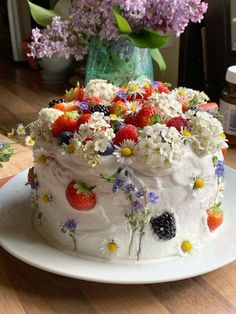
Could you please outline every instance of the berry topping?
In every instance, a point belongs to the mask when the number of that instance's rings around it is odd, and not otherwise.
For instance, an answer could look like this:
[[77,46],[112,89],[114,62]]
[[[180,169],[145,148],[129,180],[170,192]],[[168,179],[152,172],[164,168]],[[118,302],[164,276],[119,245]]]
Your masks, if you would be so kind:
[[174,214],[169,211],[165,211],[164,213],[158,216],[154,217],[152,217],[150,221],[153,232],[162,240],[169,240],[175,237],[176,235],[176,227]]
[[128,124],[126,125],[120,129],[119,130],[116,134],[115,138],[114,139],[114,145],[120,145],[123,141],[127,139],[131,140],[135,143],[139,142],[138,141],[138,133],[136,127],[132,125]]
[[63,98],[59,99],[53,99],[53,100],[49,102],[48,107],[50,108],[54,107],[54,105],[65,102],[65,99],[61,99]]
[[34,171],[34,167],[31,167],[28,172],[28,180],[26,184],[27,185],[29,184],[31,187],[31,189],[37,189],[38,187],[37,175],[36,174]]
[[79,117],[77,124],[79,129],[80,125],[84,124],[88,122],[91,116],[91,113],[86,113],[82,115]]
[[120,100],[118,100],[118,102],[117,100],[111,109],[110,108],[110,113],[112,114],[116,114],[118,116],[122,115],[124,113],[128,110],[128,106],[125,104],[126,103]]
[[188,127],[187,126],[188,124],[186,119],[185,119],[180,116],[175,117],[171,118],[167,121],[166,126],[170,128],[171,127],[175,127],[180,133],[181,129],[182,128]]
[[66,132],[62,132],[59,137],[59,145],[62,145],[63,143],[69,145],[70,143],[70,139],[73,138],[74,133],[73,133],[69,131],[64,131]]
[[104,116],[109,116],[109,110],[107,106],[103,105],[96,105],[94,106],[89,109],[89,113],[99,112],[104,113]]
[[109,140],[107,147],[105,151],[103,152],[100,151],[99,154],[103,156],[110,155],[114,152],[114,146],[112,142],[110,141]]
[[123,126],[124,128],[124,123],[118,121],[114,124],[113,129],[116,134]]
[[68,103],[59,103],[54,105],[53,109],[55,109],[65,112],[77,110],[79,108],[72,102]]
[[83,90],[80,86],[76,86],[78,87],[72,88],[69,90],[67,90],[65,96],[64,96],[67,101],[77,100],[81,101],[83,98]]
[[205,103],[198,105],[198,107],[201,111],[205,111],[210,113],[214,113],[217,112],[218,108],[218,107],[217,103],[211,102],[207,102],[209,103]]
[[212,232],[216,229],[222,224],[224,216],[223,217],[223,212],[221,208],[221,203],[218,203],[209,210],[208,213],[207,223],[210,230]]
[[161,122],[161,118],[159,109],[157,107],[151,106],[145,106],[139,110],[135,115],[134,118],[134,122],[136,127],[142,128],[146,126],[152,125],[158,122],[160,123]]
[[77,111],[69,111],[71,112],[66,112],[65,114],[56,119],[52,126],[52,134],[54,137],[58,137],[62,132],[69,131],[73,133],[76,131],[78,123],[77,120],[79,116]]
[[84,211],[92,209],[95,206],[96,202],[96,196],[92,191],[94,187],[88,187],[85,183],[74,180],[72,180],[68,185],[66,191],[66,197],[71,207],[77,210],[84,210]]

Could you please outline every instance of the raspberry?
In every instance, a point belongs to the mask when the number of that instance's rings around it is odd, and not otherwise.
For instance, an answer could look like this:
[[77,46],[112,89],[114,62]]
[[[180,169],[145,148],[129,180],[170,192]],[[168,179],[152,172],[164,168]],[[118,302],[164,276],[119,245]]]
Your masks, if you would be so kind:
[[188,123],[186,119],[185,119],[180,116],[175,117],[171,118],[167,121],[166,126],[170,128],[171,127],[175,127],[180,133],[181,129],[182,128],[187,127]]
[[90,108],[88,112],[90,113],[99,112],[104,113],[104,116],[108,116],[109,114],[109,110],[107,106],[103,105],[97,105],[93,106],[92,108]]
[[138,141],[138,133],[136,127],[132,125],[128,124],[118,130],[114,139],[114,145],[120,145],[124,140],[128,139],[133,140],[136,144]]
[[169,211],[165,211],[164,213],[158,216],[154,217],[151,218],[150,222],[153,232],[162,240],[169,240],[175,237],[176,235],[176,226],[174,214]]

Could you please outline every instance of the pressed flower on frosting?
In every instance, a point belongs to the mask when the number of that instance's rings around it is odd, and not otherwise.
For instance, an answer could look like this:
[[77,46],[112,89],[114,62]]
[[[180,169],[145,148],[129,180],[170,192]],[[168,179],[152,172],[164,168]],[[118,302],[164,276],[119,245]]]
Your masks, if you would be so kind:
[[195,253],[197,250],[199,241],[197,236],[192,234],[188,234],[190,235],[183,236],[182,235],[177,243],[177,250],[179,255],[184,257],[185,256],[191,255]]
[[190,180],[189,185],[190,188],[194,197],[198,197],[200,198],[207,195],[206,191],[209,187],[209,178],[206,176],[202,174],[200,170],[195,170]]
[[118,251],[119,249],[119,245],[117,241],[115,239],[111,238],[105,238],[101,243],[101,245],[100,250],[102,255],[106,257],[113,257],[117,256]]

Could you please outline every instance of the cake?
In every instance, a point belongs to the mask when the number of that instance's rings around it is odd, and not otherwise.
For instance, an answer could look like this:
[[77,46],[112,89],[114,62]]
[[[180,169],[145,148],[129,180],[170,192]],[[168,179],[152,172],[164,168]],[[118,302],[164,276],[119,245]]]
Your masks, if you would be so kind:
[[36,141],[33,149],[34,159],[34,167],[29,171],[28,181],[32,189],[32,201],[35,207],[33,224],[38,233],[52,245],[66,252],[85,258],[119,262],[154,261],[164,258],[185,256],[193,253],[212,241],[219,232],[223,219],[221,204],[224,188],[224,153],[227,148],[226,140],[220,120],[217,104],[210,102],[205,93],[186,88],[169,89],[168,85],[158,81],[130,81],[123,87],[117,87],[103,80],[91,80],[85,88],[78,86],[66,92],[63,98],[51,100],[47,108],[42,109],[37,120],[31,124],[31,135]]

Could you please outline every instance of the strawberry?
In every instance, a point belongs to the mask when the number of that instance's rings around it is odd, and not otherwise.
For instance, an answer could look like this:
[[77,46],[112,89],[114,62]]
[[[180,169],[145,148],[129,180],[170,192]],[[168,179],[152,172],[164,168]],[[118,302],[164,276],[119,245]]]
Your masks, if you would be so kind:
[[144,106],[135,114],[134,119],[134,123],[136,127],[142,128],[146,126],[156,124],[154,123],[160,122],[161,118],[160,111],[161,110],[156,107],[152,106]]
[[118,130],[114,139],[114,145],[120,145],[124,140],[128,139],[133,140],[136,144],[138,141],[138,133],[136,127],[132,125],[128,124]]
[[136,117],[132,114],[126,114],[123,116],[125,123],[126,124],[130,124],[135,125],[135,122],[134,117]]
[[218,110],[218,106],[217,103],[211,102],[207,102],[209,103],[205,103],[198,105],[198,107],[201,111],[205,111],[209,112],[214,113]]
[[65,112],[64,115],[61,116],[56,119],[52,126],[52,134],[54,137],[58,137],[61,133],[65,131],[69,131],[73,133],[77,130],[78,119],[79,115],[77,111],[71,111],[69,112]]
[[65,112],[77,110],[78,108],[75,104],[74,106],[74,102],[69,102],[71,103],[59,103],[53,106],[53,109],[55,109]]
[[81,127],[79,126],[88,122],[91,116],[91,113],[84,113],[86,114],[82,114],[79,118],[77,124],[78,128]]
[[218,203],[212,208],[208,211],[208,214],[207,223],[210,230],[212,232],[216,229],[222,224],[224,216],[223,217],[223,212],[220,206],[221,204],[222,203]]
[[166,126],[170,128],[171,127],[175,127],[180,133],[181,129],[182,128],[187,127],[187,123],[188,124],[186,119],[185,119],[180,116],[176,116],[176,117],[171,118],[167,121]]
[[83,93],[83,89],[80,86],[76,86],[78,87],[72,88],[69,90],[67,90],[65,96],[64,94],[64,98],[68,101],[77,100],[82,101],[84,92]]
[[182,110],[184,114],[189,108],[188,104],[184,103],[183,105],[182,103]]
[[95,206],[96,202],[96,196],[92,191],[94,187],[88,187],[85,183],[74,180],[72,180],[68,185],[66,191],[66,197],[71,207],[77,210],[84,210],[84,211],[92,209]]
[[115,115],[119,116],[124,113],[128,110],[128,106],[125,104],[126,103],[120,100],[118,100],[118,102],[117,100],[113,106],[112,106],[110,110],[110,114],[117,114]]
[[223,147],[221,150],[224,157],[227,155],[228,148],[227,147]]

